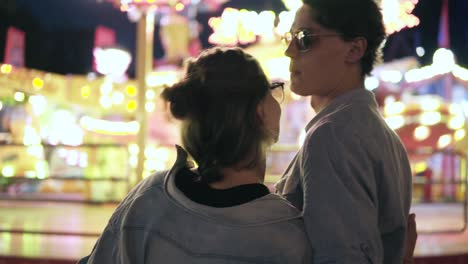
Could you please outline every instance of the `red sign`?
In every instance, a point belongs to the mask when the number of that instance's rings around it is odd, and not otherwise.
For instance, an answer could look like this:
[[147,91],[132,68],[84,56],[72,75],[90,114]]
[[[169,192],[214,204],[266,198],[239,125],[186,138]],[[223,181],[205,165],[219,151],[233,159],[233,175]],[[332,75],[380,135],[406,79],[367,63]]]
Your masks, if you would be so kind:
[[25,40],[25,33],[22,31],[12,27],[8,27],[6,42],[5,55],[4,62],[12,65],[16,67],[24,67]]

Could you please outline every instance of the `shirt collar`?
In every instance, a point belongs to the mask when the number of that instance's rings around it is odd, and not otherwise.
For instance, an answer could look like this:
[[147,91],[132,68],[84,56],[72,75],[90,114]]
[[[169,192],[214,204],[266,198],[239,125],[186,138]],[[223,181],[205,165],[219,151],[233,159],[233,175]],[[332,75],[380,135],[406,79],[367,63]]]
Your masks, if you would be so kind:
[[376,109],[378,105],[376,101],[373,93],[364,88],[357,88],[359,89],[354,89],[343,94],[333,99],[326,107],[316,114],[312,120],[307,124],[306,128],[306,132],[319,120],[325,115],[330,113],[346,105],[358,103],[362,103],[367,104]]

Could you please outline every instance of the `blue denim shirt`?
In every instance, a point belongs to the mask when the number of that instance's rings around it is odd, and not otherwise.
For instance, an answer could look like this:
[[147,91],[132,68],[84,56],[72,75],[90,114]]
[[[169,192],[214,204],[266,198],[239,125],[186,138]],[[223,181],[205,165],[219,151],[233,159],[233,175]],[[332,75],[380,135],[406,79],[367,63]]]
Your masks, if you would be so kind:
[[298,208],[303,210],[305,224],[314,255],[314,263],[380,263],[402,264],[407,219],[411,202],[412,174],[405,149],[395,132],[389,128],[380,114],[373,94],[365,89],[357,89],[334,99],[330,104],[316,115],[307,126],[307,135],[303,145],[276,186],[278,193],[282,195]]
[[187,197],[176,187],[174,178],[180,168],[185,167],[187,154],[178,147],[178,158],[173,168],[167,172],[161,172],[147,178],[135,187],[119,205],[88,258],[83,259],[80,263],[109,263],[116,264],[169,263],[219,264],[228,263],[310,263],[311,259],[310,246],[308,242],[300,212],[288,202],[276,194],[270,194],[241,205],[222,208],[211,207],[195,203]]

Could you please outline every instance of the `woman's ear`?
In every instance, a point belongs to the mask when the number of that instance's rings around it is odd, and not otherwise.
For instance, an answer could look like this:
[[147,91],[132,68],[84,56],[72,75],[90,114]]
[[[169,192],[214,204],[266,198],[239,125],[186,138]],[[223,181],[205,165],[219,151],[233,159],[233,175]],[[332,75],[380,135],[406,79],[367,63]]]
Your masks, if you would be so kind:
[[265,105],[265,100],[261,100],[257,106],[256,112],[258,117],[259,117],[259,119],[263,121],[265,117],[265,108],[264,103]]
[[367,40],[363,37],[357,37],[349,42],[350,47],[349,48],[346,58],[346,62],[351,63],[359,63],[365,54],[367,50]]

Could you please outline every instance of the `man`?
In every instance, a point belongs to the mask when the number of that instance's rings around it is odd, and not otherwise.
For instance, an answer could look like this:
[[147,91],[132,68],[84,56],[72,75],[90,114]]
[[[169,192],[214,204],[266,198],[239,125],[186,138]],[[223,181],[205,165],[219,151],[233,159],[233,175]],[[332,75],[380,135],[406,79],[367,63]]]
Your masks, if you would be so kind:
[[314,254],[314,263],[403,263],[406,228],[411,200],[411,171],[406,152],[399,138],[386,124],[380,114],[373,94],[364,88],[364,79],[371,71],[378,56],[379,47],[385,38],[385,31],[380,10],[373,0],[303,0],[304,4],[298,11],[290,32],[284,36],[288,47],[285,54],[290,58],[291,88],[294,93],[304,96],[311,96],[311,104],[317,114],[306,127],[308,137],[276,187],[279,192],[298,208],[302,209],[306,228]]

